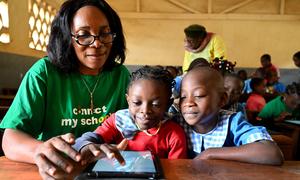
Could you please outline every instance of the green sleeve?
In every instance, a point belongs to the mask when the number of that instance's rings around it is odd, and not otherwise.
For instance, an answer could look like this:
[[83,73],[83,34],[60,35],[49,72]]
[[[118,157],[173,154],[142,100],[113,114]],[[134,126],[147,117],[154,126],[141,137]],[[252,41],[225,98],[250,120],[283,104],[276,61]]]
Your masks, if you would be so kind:
[[0,125],[0,128],[5,129],[5,128],[16,129],[23,131],[31,135],[36,138],[37,138],[41,131],[43,123],[44,115],[46,91],[45,82],[46,71],[42,71],[45,66],[45,61],[38,61],[26,74],[24,77],[16,95],[12,104]]

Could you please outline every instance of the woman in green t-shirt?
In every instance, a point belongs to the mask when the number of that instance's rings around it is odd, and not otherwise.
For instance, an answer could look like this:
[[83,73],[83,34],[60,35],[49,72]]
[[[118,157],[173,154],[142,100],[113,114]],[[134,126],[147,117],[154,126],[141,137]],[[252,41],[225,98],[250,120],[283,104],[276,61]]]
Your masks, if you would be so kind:
[[81,136],[82,133],[93,130],[97,127],[112,113],[120,109],[128,108],[125,97],[126,90],[129,80],[129,73],[123,64],[125,60],[125,40],[119,16],[104,0],[67,0],[62,5],[52,23],[49,44],[47,50],[48,57],[43,58],[35,63],[31,69],[27,72],[22,82],[12,105],[0,125],[0,129],[5,129],[3,139],[3,149],[7,158],[17,161],[36,164],[43,179],[62,179],[68,178],[80,161],[81,157],[71,146],[75,138]]

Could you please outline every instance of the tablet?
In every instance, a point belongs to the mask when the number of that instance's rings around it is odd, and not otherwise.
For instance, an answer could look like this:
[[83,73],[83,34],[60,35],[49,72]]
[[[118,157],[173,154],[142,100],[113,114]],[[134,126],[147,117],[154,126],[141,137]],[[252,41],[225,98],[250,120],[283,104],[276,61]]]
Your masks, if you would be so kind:
[[114,159],[103,158],[90,165],[85,172],[85,176],[89,179],[102,178],[140,178],[153,179],[162,178],[162,170],[160,166],[159,159],[152,155],[150,151],[120,151],[125,160],[126,164],[124,166],[120,165],[118,161]]
[[300,120],[285,120],[285,122],[287,122],[293,124],[300,125]]

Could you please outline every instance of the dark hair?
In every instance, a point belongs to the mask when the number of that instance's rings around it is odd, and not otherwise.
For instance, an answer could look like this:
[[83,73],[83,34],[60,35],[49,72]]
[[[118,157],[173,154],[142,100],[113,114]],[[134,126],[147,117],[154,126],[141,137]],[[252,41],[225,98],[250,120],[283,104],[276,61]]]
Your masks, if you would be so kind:
[[250,84],[251,89],[254,91],[255,88],[264,82],[264,79],[262,78],[255,77],[251,79]]
[[298,59],[299,61],[300,59],[300,51],[296,52],[293,56],[293,57]]
[[202,26],[197,24],[193,24],[189,26],[184,29],[185,34],[187,37],[196,38],[202,38],[206,37],[207,33],[207,32],[204,26]]
[[224,80],[227,76],[228,77],[234,78],[238,80],[242,83],[242,87],[244,87],[244,82],[242,78],[241,80],[241,78],[238,74],[232,73],[228,73],[224,75]]
[[271,56],[268,54],[263,54],[261,57],[261,61],[271,61]]
[[189,71],[197,67],[204,66],[210,66],[210,63],[204,58],[197,58],[193,60],[190,65],[187,71]]
[[300,95],[300,83],[293,82],[293,83],[288,85],[286,88],[286,93],[289,95],[293,94],[297,94]]
[[71,26],[73,18],[76,12],[81,8],[85,6],[94,6],[104,13],[109,23],[110,28],[112,32],[116,33],[116,37],[113,42],[111,50],[107,60],[104,65],[104,69],[110,69],[116,66],[123,64],[125,60],[125,40],[124,36],[121,22],[119,17],[115,11],[103,0],[66,0],[62,5],[60,9],[54,19],[51,26],[51,31],[47,51],[50,61],[57,67],[64,72],[70,72],[78,70],[78,59],[75,53],[74,48],[72,44],[71,31]]
[[[173,77],[174,79],[178,74],[179,73],[178,69],[174,66],[166,66],[165,69],[166,70],[169,72],[170,72],[170,73]],[[175,77],[173,75],[171,72],[173,70],[175,73]]]
[[172,89],[175,83],[172,76],[171,75],[168,71],[157,67],[155,67],[145,66],[133,72],[131,76],[131,80],[128,86],[127,92],[134,82],[141,79],[152,80],[158,81],[160,83],[166,86],[166,90],[168,91],[169,98],[171,97],[172,93]]

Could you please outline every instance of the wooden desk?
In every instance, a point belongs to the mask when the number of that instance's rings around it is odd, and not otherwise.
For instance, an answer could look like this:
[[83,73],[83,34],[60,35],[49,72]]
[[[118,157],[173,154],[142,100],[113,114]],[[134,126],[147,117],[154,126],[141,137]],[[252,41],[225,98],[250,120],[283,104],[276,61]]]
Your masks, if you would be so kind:
[[[300,179],[300,161],[286,161],[283,166],[269,166],[241,163],[230,161],[217,160],[201,161],[196,161],[184,159],[178,160],[167,160],[163,159],[161,163],[164,170],[164,174],[166,179],[175,180],[214,179],[220,179],[224,180],[229,179],[257,179],[255,180],[264,179],[286,179],[291,180],[296,179]],[[14,162],[9,160],[3,156],[4,157],[0,157],[0,180],[15,180],[19,179],[26,180],[34,180],[41,179],[36,166],[31,164],[21,163]]]
[[282,122],[280,123],[279,123],[274,124],[289,136],[293,139],[295,145],[294,146],[294,151],[293,149],[294,155],[294,159],[298,161],[300,160],[300,125],[290,123],[286,122]]

